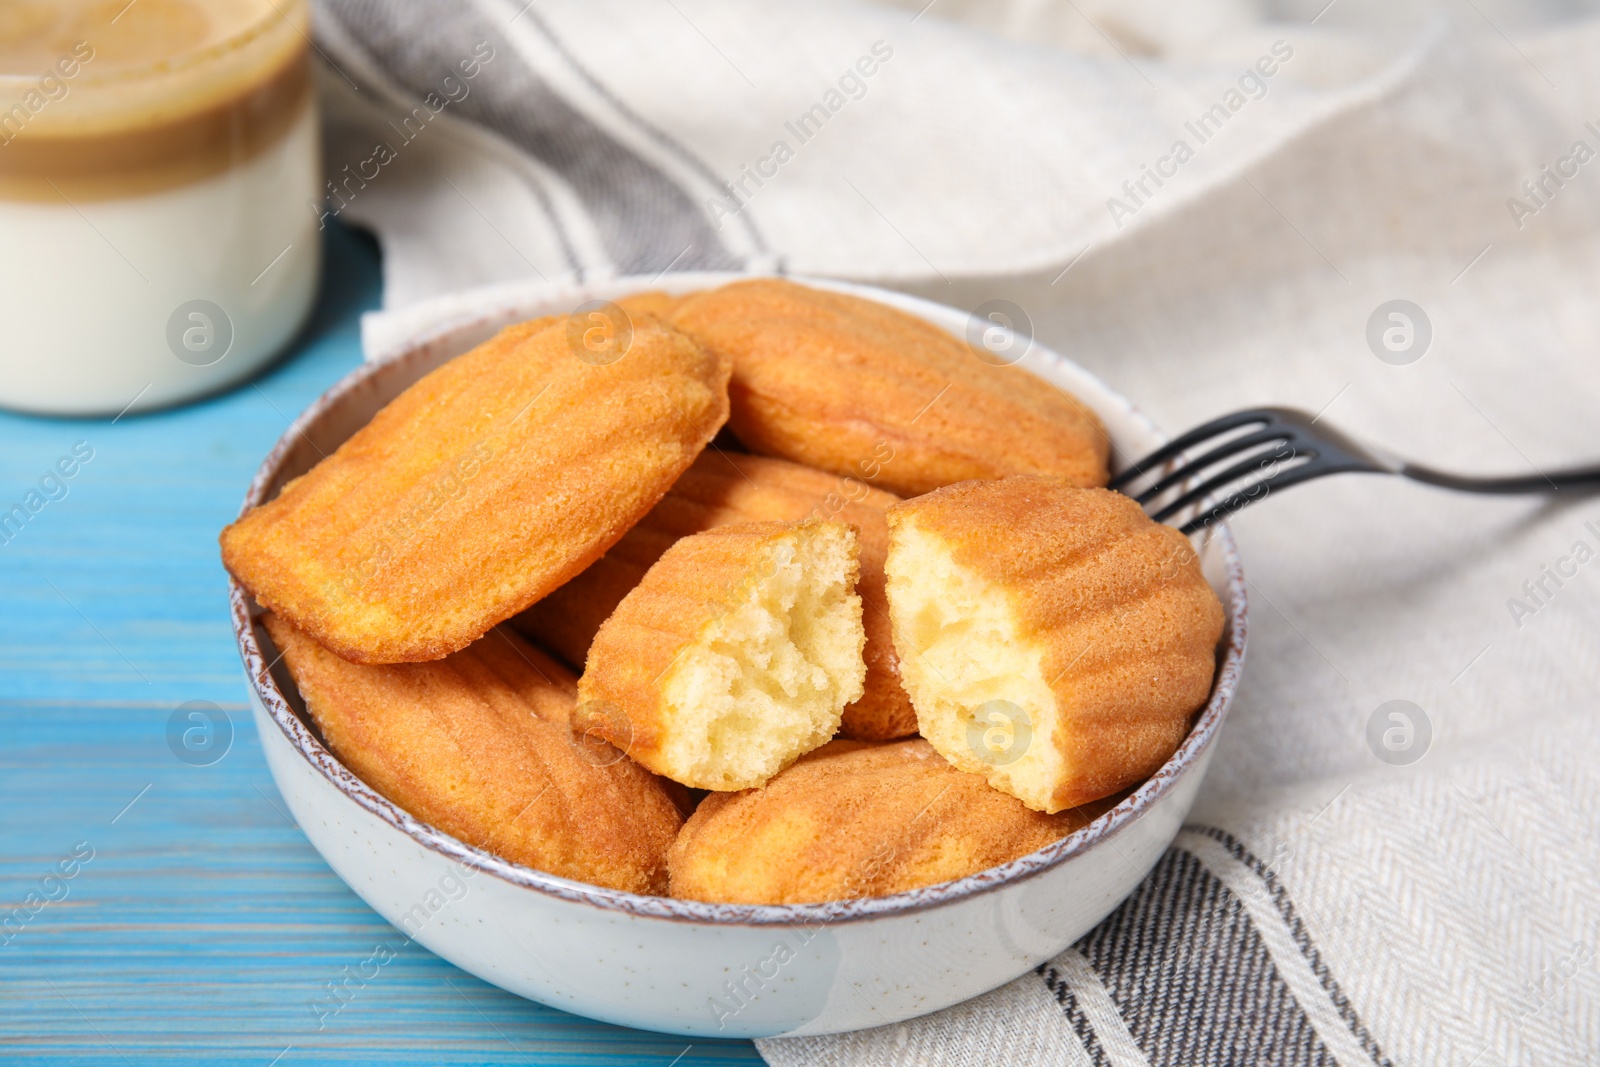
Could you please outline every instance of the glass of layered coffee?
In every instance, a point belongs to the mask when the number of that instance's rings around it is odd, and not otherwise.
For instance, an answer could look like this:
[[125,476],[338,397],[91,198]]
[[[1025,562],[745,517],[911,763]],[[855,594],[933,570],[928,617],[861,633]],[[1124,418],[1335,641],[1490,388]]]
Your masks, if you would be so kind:
[[0,405],[49,414],[114,414],[171,404],[238,381],[272,358],[296,332],[314,300],[320,258],[319,223],[308,205],[320,200],[319,149],[308,52],[310,30],[306,0],[0,0]]

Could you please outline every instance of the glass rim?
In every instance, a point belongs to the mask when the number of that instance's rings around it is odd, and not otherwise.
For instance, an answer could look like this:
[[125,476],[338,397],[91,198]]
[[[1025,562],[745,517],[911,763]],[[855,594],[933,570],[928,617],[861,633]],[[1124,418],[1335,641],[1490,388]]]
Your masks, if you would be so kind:
[[[230,34],[204,45],[150,62],[115,68],[103,74],[80,73],[68,79],[74,88],[135,83],[157,84],[165,78],[176,76],[198,69],[245,49],[252,41],[265,37],[275,19],[284,21],[311,46],[311,42],[302,29],[291,21],[296,12],[308,12],[309,0],[264,0],[265,10]],[[31,73],[8,73],[0,70],[0,91],[35,89],[46,77],[64,78],[52,65]],[[68,54],[57,58],[55,64],[72,57]],[[0,111],[5,107],[6,99],[0,96]]]

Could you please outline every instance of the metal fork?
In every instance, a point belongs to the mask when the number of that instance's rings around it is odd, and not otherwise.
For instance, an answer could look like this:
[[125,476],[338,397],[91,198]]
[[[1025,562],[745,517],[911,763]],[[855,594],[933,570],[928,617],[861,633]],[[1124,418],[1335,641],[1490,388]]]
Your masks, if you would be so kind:
[[[1241,487],[1180,527],[1188,535],[1213,524],[1280,489],[1336,473],[1353,472],[1396,474],[1431,485],[1469,492],[1508,494],[1541,493],[1600,487],[1600,465],[1524,476],[1467,477],[1416,464],[1360,442],[1298,410],[1274,407],[1244,410],[1220,417],[1188,431],[1121,472],[1107,486],[1131,495],[1156,521],[1165,522],[1198,502],[1213,501],[1223,490],[1240,482]],[[1213,474],[1205,474],[1206,470],[1245,452],[1248,456]],[[1130,489],[1147,476],[1157,479],[1140,493]],[[1218,442],[1208,451],[1190,457],[1185,455],[1197,446]],[[1174,490],[1179,495],[1163,501]]]

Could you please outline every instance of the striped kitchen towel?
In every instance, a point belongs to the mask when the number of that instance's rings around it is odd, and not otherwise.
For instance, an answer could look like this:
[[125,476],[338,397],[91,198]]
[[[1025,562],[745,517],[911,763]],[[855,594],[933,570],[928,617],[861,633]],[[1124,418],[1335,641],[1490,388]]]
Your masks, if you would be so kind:
[[[363,324],[369,356],[506,291],[599,276],[704,269],[778,270],[877,281],[967,309],[999,296],[1023,307],[1035,335],[1103,377],[1171,430],[1244,405],[1291,403],[1421,461],[1472,471],[1523,471],[1596,458],[1600,330],[1600,23],[1573,17],[1574,4],[1473,0],[1452,21],[1423,4],[1314,0],[950,0],[792,5],[724,0],[320,0],[315,16],[326,130],[327,197],[307,210],[374,230],[384,248],[385,305]],[[1252,598],[1252,651],[1239,696],[1191,821],[1140,889],[1079,945],[998,991],[919,1020],[855,1034],[758,1042],[771,1064],[870,1065],[1568,1065],[1600,1063],[1600,563],[1600,503],[1460,498],[1426,488],[1357,477],[1295,490],[1236,517]],[[1412,333],[1385,341],[1394,300],[1410,302]]]

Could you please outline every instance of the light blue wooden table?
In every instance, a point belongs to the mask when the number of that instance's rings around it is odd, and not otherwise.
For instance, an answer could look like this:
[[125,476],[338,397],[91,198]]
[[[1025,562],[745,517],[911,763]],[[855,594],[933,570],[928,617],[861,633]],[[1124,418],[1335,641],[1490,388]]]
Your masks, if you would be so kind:
[[[0,552],[0,1061],[110,1064],[133,1062],[464,1064],[622,1064],[660,1067],[761,1062],[748,1042],[691,1042],[590,1022],[507,995],[410,944],[320,1029],[312,1007],[332,982],[399,936],[336,878],[291,822],[268,773],[245,703],[245,684],[232,637],[215,534],[233,517],[254,469],[294,415],[359,361],[358,316],[379,297],[378,257],[369,242],[330,230],[327,285],[316,317],[290,357],[252,384],[184,409],[117,420],[60,420],[0,414],[0,510],[7,509],[75,446],[94,455]],[[207,700],[227,711],[234,733],[231,750],[209,767],[182,762],[168,746],[168,720],[180,703]]]

